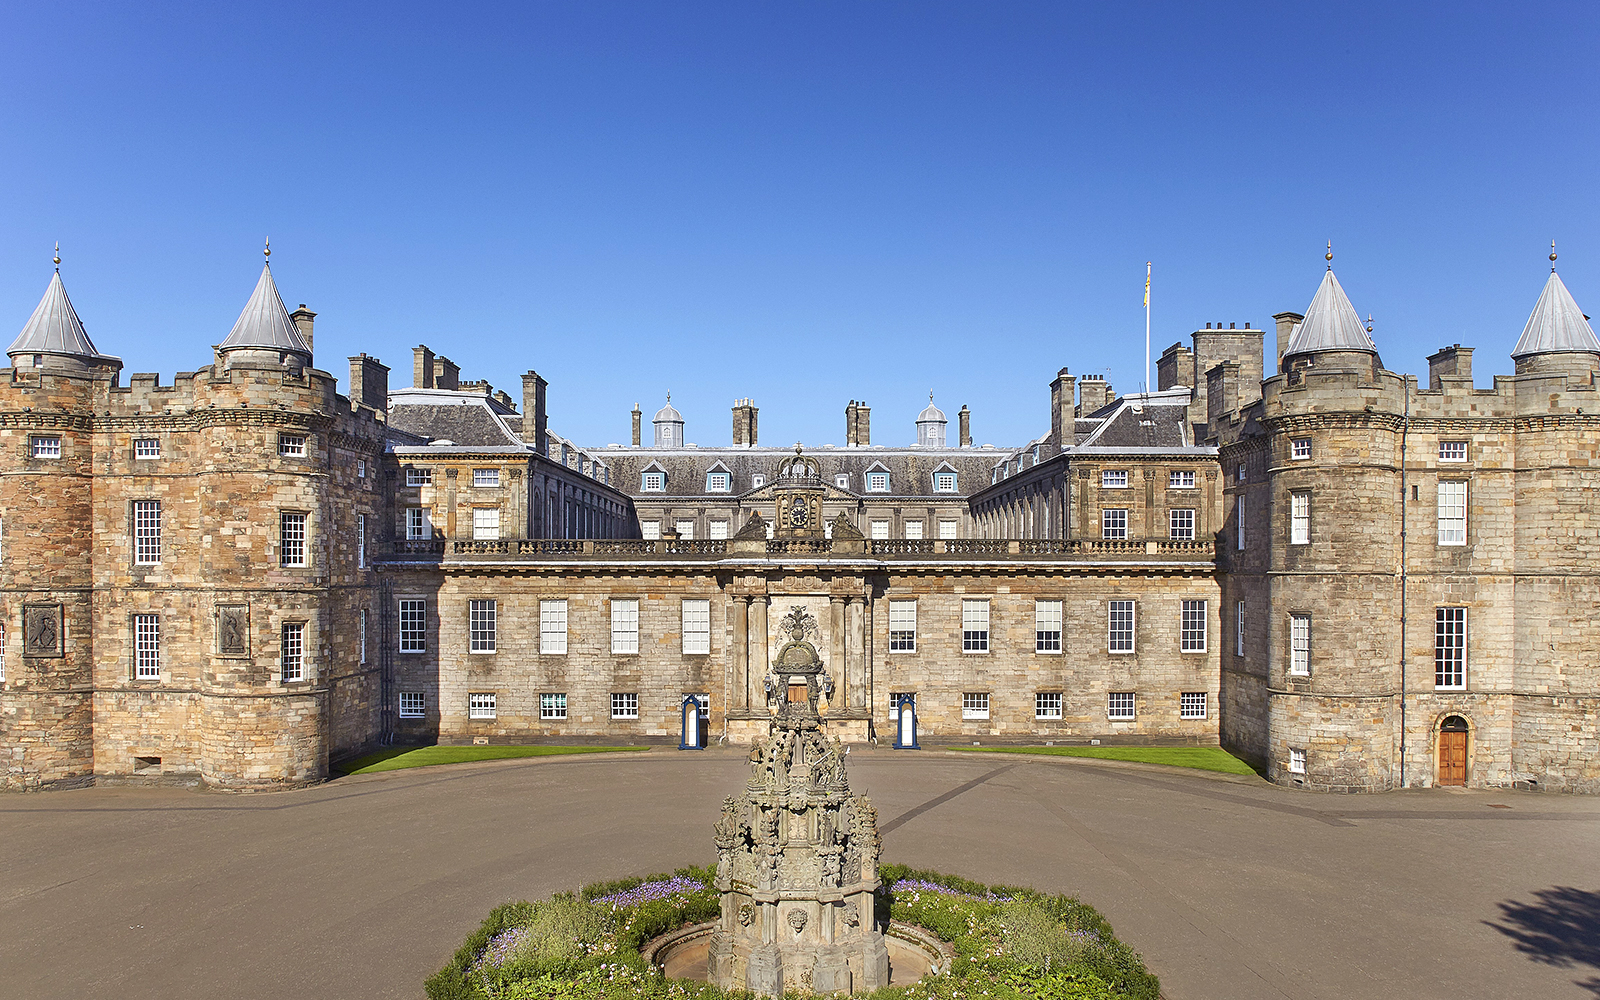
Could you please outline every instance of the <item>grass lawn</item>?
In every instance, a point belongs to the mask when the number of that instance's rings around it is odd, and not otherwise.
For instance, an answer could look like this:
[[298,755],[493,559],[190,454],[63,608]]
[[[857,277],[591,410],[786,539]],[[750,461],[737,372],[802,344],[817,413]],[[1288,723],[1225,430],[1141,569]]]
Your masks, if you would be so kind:
[[1057,746],[1053,747],[948,747],[947,749],[968,752],[987,752],[1066,756],[1150,763],[1244,775],[1257,774],[1251,766],[1221,748],[1213,747],[1074,746]]
[[345,774],[365,774],[407,768],[464,762],[557,755],[646,750],[643,746],[563,746],[547,745],[525,746],[470,746],[453,746],[397,747],[379,751],[336,765],[335,769]]

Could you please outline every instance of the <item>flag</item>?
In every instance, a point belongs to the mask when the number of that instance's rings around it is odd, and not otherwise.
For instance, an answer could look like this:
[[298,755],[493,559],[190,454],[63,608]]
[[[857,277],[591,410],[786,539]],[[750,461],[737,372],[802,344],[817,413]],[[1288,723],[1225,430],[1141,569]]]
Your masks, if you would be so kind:
[[1144,297],[1143,306],[1148,309],[1149,305],[1150,285],[1150,276],[1147,272],[1147,277],[1144,289]]

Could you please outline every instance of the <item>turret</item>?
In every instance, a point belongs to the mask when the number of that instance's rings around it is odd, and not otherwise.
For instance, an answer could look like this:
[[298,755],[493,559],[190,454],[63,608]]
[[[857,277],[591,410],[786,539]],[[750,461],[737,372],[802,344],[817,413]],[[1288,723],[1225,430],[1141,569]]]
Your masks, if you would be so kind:
[[[311,349],[302,335],[300,327],[286,310],[267,262],[263,268],[258,283],[230,333],[216,349],[224,368],[238,365],[273,366],[286,366],[292,369],[304,368],[312,363]],[[312,314],[302,308],[297,314],[304,314],[308,330]]]
[[1600,343],[1587,319],[1554,269],[1555,252],[1551,250],[1552,269],[1546,284],[1512,353],[1516,374],[1564,374],[1586,378],[1600,367]]
[[122,367],[121,359],[100,354],[88,336],[65,290],[59,271],[59,257],[55,257],[57,268],[40,302],[7,352],[13,368],[43,369],[67,373],[99,373],[114,376]]

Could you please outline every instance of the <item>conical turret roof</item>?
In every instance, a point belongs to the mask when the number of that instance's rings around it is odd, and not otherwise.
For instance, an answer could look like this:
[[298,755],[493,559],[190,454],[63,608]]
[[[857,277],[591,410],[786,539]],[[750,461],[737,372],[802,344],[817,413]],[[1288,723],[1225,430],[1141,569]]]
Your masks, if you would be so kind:
[[1511,355],[1513,359],[1541,353],[1574,352],[1588,352],[1600,354],[1600,341],[1558,274],[1553,270]]
[[272,277],[269,266],[264,266],[259,282],[229,335],[219,346],[224,351],[236,348],[260,348],[298,352],[310,356],[311,352],[285,308]]
[[8,354],[63,354],[94,358],[103,357],[94,346],[69,299],[58,270],[53,276],[43,297],[19,335],[8,350]]
[[1376,349],[1361,320],[1330,267],[1306,311],[1304,319],[1294,330],[1284,352],[1284,356],[1321,351],[1366,351],[1376,353]]

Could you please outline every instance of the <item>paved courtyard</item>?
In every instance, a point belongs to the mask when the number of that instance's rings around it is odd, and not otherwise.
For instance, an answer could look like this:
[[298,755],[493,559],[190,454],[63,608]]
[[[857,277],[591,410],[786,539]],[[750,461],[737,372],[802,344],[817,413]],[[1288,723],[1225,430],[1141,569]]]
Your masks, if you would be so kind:
[[[1439,791],[1347,797],[1290,792],[1255,781],[1139,766],[1012,756],[876,751],[850,755],[851,783],[874,796],[889,860],[1082,895],[1107,915],[1121,936],[1143,952],[1171,998],[1591,998],[1600,991],[1600,800],[1532,793]],[[412,998],[492,905],[609,877],[709,861],[716,805],[744,779],[743,754],[722,749],[699,754],[653,750],[645,754],[537,759],[390,772],[276,794],[231,795],[174,789],[99,788],[0,799],[0,996],[33,998]]]

